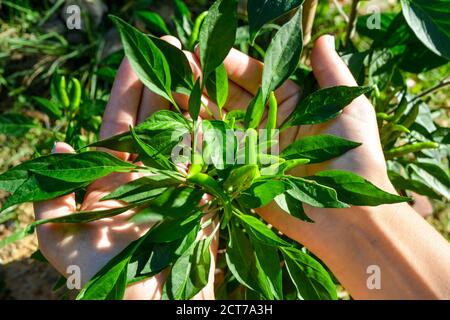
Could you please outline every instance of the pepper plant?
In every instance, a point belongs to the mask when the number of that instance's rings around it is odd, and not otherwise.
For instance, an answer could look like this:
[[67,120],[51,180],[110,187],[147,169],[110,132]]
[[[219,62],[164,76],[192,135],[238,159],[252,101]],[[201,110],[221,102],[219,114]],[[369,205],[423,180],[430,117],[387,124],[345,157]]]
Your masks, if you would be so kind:
[[[274,91],[290,77],[306,84],[308,71],[299,66],[302,49],[302,1],[273,1],[259,7],[256,1],[248,1],[250,42],[255,40],[263,26],[288,12],[292,13],[289,20],[277,30],[264,54],[264,66],[261,87],[245,112],[230,112],[224,117],[222,110],[228,95],[228,80],[223,61],[235,43],[238,26],[237,0],[217,0],[197,24],[198,34],[184,40],[184,45],[191,48],[198,39],[203,77],[195,80],[188,62],[182,51],[161,39],[141,32],[117,17],[110,16],[120,33],[125,53],[136,75],[149,89],[172,103],[173,109],[156,112],[143,122],[124,133],[93,143],[74,154],[50,154],[27,161],[0,175],[0,188],[12,193],[0,210],[25,202],[49,200],[72,192],[82,192],[91,182],[115,172],[140,172],[143,176],[118,188],[102,199],[122,200],[124,207],[107,210],[78,213],[51,219],[39,220],[0,242],[0,247],[33,232],[36,226],[48,223],[86,223],[120,214],[135,208],[137,213],[130,218],[133,223],[156,221],[156,225],[105,265],[85,286],[78,295],[78,299],[119,299],[123,297],[126,286],[153,276],[165,269],[170,269],[163,291],[163,299],[190,299],[207,284],[211,260],[209,248],[213,236],[218,232],[225,259],[219,259],[218,267],[223,269],[227,291],[244,292],[240,297],[255,299],[337,299],[336,289],[332,275],[307,249],[283,236],[260,219],[254,210],[274,201],[285,211],[301,220],[313,223],[304,210],[303,205],[326,208],[344,208],[354,205],[376,205],[409,201],[410,198],[387,193],[354,173],[340,170],[322,171],[307,177],[296,177],[289,174],[291,168],[331,160],[360,145],[359,141],[351,141],[332,135],[320,135],[300,138],[279,153],[272,152],[278,148],[277,132],[293,126],[323,123],[338,116],[349,103],[362,94],[372,94],[380,121],[382,139],[388,158],[397,159],[407,153],[394,144],[417,118],[417,108],[403,92],[398,106],[379,96],[380,84],[372,76],[370,86],[347,87],[343,86],[317,90],[311,84],[293,112],[284,123],[277,123],[277,104]],[[210,120],[200,120],[201,96],[204,88],[219,108],[219,118]],[[135,163],[125,162],[106,152],[92,150],[95,146],[135,154]],[[183,115],[173,96],[173,91],[189,96],[189,117]],[[207,239],[197,240],[198,231],[212,224],[215,230]],[[189,162],[189,170],[185,175],[176,168],[179,162]],[[408,147],[418,151],[432,145],[413,144]],[[268,116],[264,126],[260,124],[266,111]],[[360,72],[364,66],[365,57],[360,62]],[[381,110],[382,101],[388,106]],[[374,48],[368,55],[378,50]]]

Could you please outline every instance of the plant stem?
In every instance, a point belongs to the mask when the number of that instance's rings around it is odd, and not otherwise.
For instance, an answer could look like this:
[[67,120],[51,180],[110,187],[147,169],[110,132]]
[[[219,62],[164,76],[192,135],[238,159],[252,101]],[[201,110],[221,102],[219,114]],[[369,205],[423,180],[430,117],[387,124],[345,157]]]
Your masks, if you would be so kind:
[[439,144],[438,144],[434,142],[419,142],[417,143],[416,143],[399,147],[393,148],[385,152],[385,156],[387,160],[405,155],[409,153],[414,153],[422,150],[429,149],[435,149],[439,147]]
[[333,2],[338,12],[344,19],[344,21],[348,23],[349,22],[349,18],[338,1],[337,0],[333,0]]
[[303,44],[305,45],[310,41],[311,37],[311,33],[315,16],[318,0],[306,0],[303,5],[302,19],[303,39]]
[[349,21],[347,25],[346,36],[345,40],[344,49],[348,47],[350,40],[353,35],[356,23],[357,13],[357,6],[359,2],[359,0],[353,0],[351,6],[351,10],[349,18]]
[[450,78],[448,78],[443,80],[435,86],[428,89],[422,92],[416,96],[414,100],[420,99],[421,98],[427,95],[444,87],[448,85],[450,85]]

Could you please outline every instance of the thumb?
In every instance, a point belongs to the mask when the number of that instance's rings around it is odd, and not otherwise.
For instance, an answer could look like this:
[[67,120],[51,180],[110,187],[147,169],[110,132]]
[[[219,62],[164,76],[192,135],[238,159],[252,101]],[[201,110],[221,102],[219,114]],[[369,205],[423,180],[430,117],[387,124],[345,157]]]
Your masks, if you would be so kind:
[[[56,198],[51,200],[36,202],[32,205],[34,206],[35,218],[37,220],[43,219],[54,218],[66,215],[75,212],[76,208],[75,194],[73,193],[67,195]],[[52,153],[74,153],[74,149],[69,145],[63,142],[56,142],[53,147]]]
[[314,74],[321,87],[329,87],[341,85],[350,86],[356,86],[357,84],[352,74],[345,63],[339,56],[335,49],[334,36],[330,35],[324,35],[317,39],[314,45],[311,56],[311,62]]

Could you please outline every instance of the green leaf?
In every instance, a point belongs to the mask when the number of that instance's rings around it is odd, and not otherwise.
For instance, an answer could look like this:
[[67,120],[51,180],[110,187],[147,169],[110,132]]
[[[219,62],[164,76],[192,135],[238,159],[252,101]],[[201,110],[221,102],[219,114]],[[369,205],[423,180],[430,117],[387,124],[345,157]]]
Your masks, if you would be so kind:
[[275,246],[290,246],[290,244],[283,240],[270,229],[265,223],[258,219],[250,215],[243,214],[236,215],[243,224],[245,226],[245,230],[249,233],[249,235],[262,242],[268,245]]
[[[382,39],[389,27],[389,26],[394,19],[396,15],[395,13],[385,12],[376,15],[370,14],[359,16],[357,17],[356,30],[358,34],[371,38],[373,40]],[[378,26],[374,28],[376,22],[380,24],[375,26]],[[377,17],[380,19],[376,21]]]
[[174,0],[173,3],[174,12],[175,14],[173,20],[177,33],[178,37],[184,46],[188,48],[188,50],[192,50],[193,48],[188,47],[189,39],[191,35],[192,29],[192,20],[190,11],[186,4],[181,0]]
[[281,250],[285,260],[286,267],[293,282],[297,290],[298,299],[319,300],[337,299],[336,288],[329,274],[321,264],[309,255],[295,248],[281,248]]
[[189,98],[188,106],[189,114],[191,117],[193,121],[197,121],[201,106],[202,89],[200,83],[200,78],[198,78],[196,82]]
[[417,180],[423,183],[436,192],[440,194],[446,198],[450,200],[450,176],[448,172],[443,169],[439,166],[431,163],[419,162],[408,164],[406,168],[410,176],[413,180]]
[[340,112],[356,98],[363,94],[370,92],[373,88],[369,87],[357,87],[338,86],[328,88],[320,89],[307,96],[306,98],[300,101],[296,108],[282,126],[282,128],[299,125],[310,124],[315,124],[324,122],[338,116]]
[[286,192],[282,194],[281,194],[274,198],[278,206],[283,210],[293,216],[303,221],[309,222],[313,222],[306,214],[304,210],[302,202],[290,195],[290,194]]
[[113,21],[120,33],[126,56],[135,74],[142,82],[146,86],[152,91],[170,101],[173,101],[171,90],[171,79],[169,66],[166,59],[161,51],[150,38],[118,17],[109,15],[112,21]]
[[135,223],[144,223],[148,221],[160,220],[162,218],[169,216],[175,218],[192,213],[196,208],[196,204],[199,203],[204,192],[200,190],[187,187],[177,188],[169,188],[151,202],[149,206],[141,210],[129,220]]
[[82,289],[78,295],[76,300],[96,300],[117,299],[121,299],[124,295],[127,278],[127,266],[133,253],[146,236],[144,236],[133,242],[112,259],[92,278],[88,282]]
[[224,106],[227,100],[228,96],[228,79],[227,72],[223,63],[221,63],[208,77],[205,83],[208,95],[215,104],[216,104],[220,111]]
[[141,161],[147,166],[154,168],[171,170],[175,170],[175,165],[165,156],[153,147],[142,140],[136,133],[134,129],[130,126],[130,132],[133,139],[135,143],[139,149],[139,155],[136,161]]
[[193,77],[192,70],[186,56],[183,51],[174,46],[166,41],[156,37],[150,35],[150,38],[154,43],[161,51],[166,59],[169,66],[170,73],[171,77],[171,85],[172,91],[187,94],[192,90],[194,85],[194,81]]
[[247,4],[247,8],[249,24],[250,41],[253,42],[258,32],[263,25],[281,16],[302,4],[304,0],[267,0],[262,2],[259,0],[249,0]]
[[179,217],[174,217],[168,216],[160,223],[151,229],[150,237],[150,241],[157,243],[162,243],[171,242],[181,238],[188,234],[192,229],[198,225],[202,216],[202,212],[197,210],[195,206],[191,207],[185,214]]
[[175,186],[180,183],[180,177],[176,178],[176,174],[173,172],[160,171],[155,174],[145,176],[129,182],[125,184],[120,186],[101,199],[102,201],[104,200],[115,199],[125,201],[127,201],[123,199],[129,196],[129,195],[147,191]]
[[300,7],[290,21],[283,25],[276,34],[272,40],[266,52],[264,59],[264,65],[262,79],[262,91],[263,103],[265,104],[269,96],[270,92],[276,89],[294,72],[298,65],[303,45],[302,38],[302,23],[301,19],[302,11]]
[[283,299],[282,278],[281,262],[278,253],[278,248],[268,245],[250,237],[251,242],[254,249],[254,253],[256,257],[256,264],[258,271],[259,287],[263,290],[264,296],[270,299],[276,299],[281,300]]
[[[87,186],[90,182],[70,182],[34,174],[30,174],[28,178],[16,188],[14,185],[14,191],[7,199],[4,203],[0,211],[1,212],[14,205],[27,202],[33,202],[53,199],[60,196],[65,195]],[[20,181],[20,179],[14,181],[13,183]],[[6,182],[11,184],[11,181]]]
[[192,246],[191,250],[187,250],[174,264],[169,274],[163,289],[163,294],[162,299],[166,299],[187,300],[193,297],[205,287],[208,281],[211,260],[210,247],[210,240],[208,239],[198,241]]
[[343,55],[341,58],[347,65],[352,73],[358,85],[363,85],[365,81],[365,67],[364,62],[369,54],[368,50],[364,52],[354,52]]
[[56,103],[50,100],[37,96],[33,96],[32,98],[47,115],[54,119],[60,119],[62,116],[62,112],[60,106]]
[[210,8],[207,15],[204,20],[200,30],[199,42],[200,44],[200,57],[203,75],[203,79],[207,79],[210,73],[214,71],[223,61],[234,44],[237,26],[237,0],[217,0]]
[[281,180],[263,180],[254,182],[249,189],[242,193],[239,199],[243,205],[249,208],[257,208],[262,207],[268,204],[277,196],[283,193],[290,188],[288,184]]
[[127,271],[128,273],[128,283],[138,282],[150,277],[159,273],[173,263],[192,246],[197,236],[199,229],[199,225],[183,238],[178,239],[172,242],[164,243],[153,243],[147,239],[141,243],[132,256],[129,262]]
[[310,160],[310,163],[318,163],[332,159],[342,155],[348,151],[361,145],[361,143],[350,141],[334,135],[322,134],[324,135],[307,136],[296,141],[287,147],[281,152],[280,156],[285,159],[292,159],[305,158]]
[[237,141],[235,136],[231,130],[225,122],[216,120],[202,120],[203,140],[203,156],[205,163],[214,165],[218,169],[222,170],[233,161],[236,154],[237,145]]
[[345,208],[349,207],[346,203],[342,202],[338,199],[336,191],[334,189],[324,185],[320,184],[315,181],[296,177],[288,176],[287,180],[290,184],[292,188],[287,191],[287,193],[296,199],[302,202],[310,205],[314,207],[325,208]]
[[318,172],[315,176],[314,175],[307,178],[313,180],[321,184],[335,189],[340,200],[352,205],[376,206],[381,204],[405,202],[410,200],[409,198],[391,194],[382,190],[363,178],[349,171],[337,170],[327,170]]
[[0,115],[0,134],[4,134],[10,136],[21,136],[28,132],[28,131],[33,128],[39,127],[34,123],[32,118],[19,114],[8,113]]
[[431,50],[436,54],[450,59],[450,21],[448,18],[450,14],[450,1],[446,0],[436,0],[431,3],[425,0],[401,0],[403,14],[409,26],[420,40]]
[[255,270],[255,256],[251,244],[249,240],[240,228],[231,223],[228,225],[229,229],[229,238],[226,250],[226,259],[227,265],[231,272],[236,278],[241,283],[252,290],[257,291],[258,285],[254,277],[256,273]]
[[263,97],[261,88],[260,87],[257,93],[250,102],[246,112],[244,121],[246,129],[247,128],[254,128],[254,129],[258,128],[263,116],[265,108],[265,102],[263,101]]
[[[165,155],[170,155],[175,144],[179,143],[181,137],[183,137],[189,133],[191,129],[181,115],[172,111],[166,110],[161,110],[153,114],[147,119],[134,128],[135,133],[146,143]],[[126,132],[92,144],[90,146],[98,147],[102,147],[123,152],[135,153],[139,153],[139,148],[134,141],[130,132]]]
[[34,233],[34,228],[32,227],[33,228],[28,228],[20,229],[16,231],[10,235],[0,240],[0,249],[10,244],[20,240]]
[[121,160],[105,152],[93,151],[89,151],[76,154],[58,154],[53,155],[59,160],[50,162],[47,166],[40,168],[31,168],[31,171],[40,175],[69,182],[84,182],[93,181],[115,172],[127,172],[136,168],[136,166],[130,163]]
[[224,190],[230,193],[238,194],[250,187],[252,185],[253,181],[257,176],[259,172],[258,166],[254,164],[249,164],[247,165],[240,166],[231,170],[229,175],[223,183]]
[[147,11],[136,11],[136,16],[142,21],[143,21],[150,31],[158,32],[164,34],[170,35],[171,34],[166,24],[160,15],[155,12]]
[[402,191],[406,190],[410,190],[428,197],[439,200],[441,199],[441,195],[437,193],[423,182],[403,177],[399,173],[389,170],[388,172],[389,179],[397,190]]

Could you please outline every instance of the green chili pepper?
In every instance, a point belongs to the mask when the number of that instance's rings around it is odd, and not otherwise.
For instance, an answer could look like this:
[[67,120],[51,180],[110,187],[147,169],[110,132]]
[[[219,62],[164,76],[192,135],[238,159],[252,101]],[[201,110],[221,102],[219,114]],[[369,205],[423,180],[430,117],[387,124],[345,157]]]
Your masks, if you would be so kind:
[[386,120],[392,120],[394,116],[395,115],[389,115],[385,113],[384,113],[381,112],[376,114],[377,119]]
[[79,109],[81,98],[81,86],[79,80],[75,78],[74,78],[72,79],[71,80],[72,86],[71,90],[70,105],[70,109],[71,111],[75,111]]
[[198,16],[195,21],[194,24],[191,35],[189,39],[189,42],[188,47],[192,49],[197,41],[198,41],[199,33],[201,25],[208,12],[209,11],[205,11],[198,15]]
[[60,80],[58,84],[58,95],[64,107],[67,108],[69,107],[70,103],[67,93],[66,86],[66,80],[64,76],[61,76]]
[[258,156],[258,163],[264,165],[266,165],[278,163],[285,162],[285,159],[279,157],[274,155],[259,153]]
[[429,149],[435,149],[439,147],[439,144],[434,142],[419,142],[417,143],[411,144],[399,147],[393,148],[384,153],[386,154],[385,155],[386,159],[391,159],[393,158],[402,156],[409,153],[414,153],[422,150]]
[[377,99],[380,98],[380,93],[379,89],[377,85],[375,85],[373,86],[374,90],[374,94]]
[[222,230],[226,225],[231,217],[232,213],[232,208],[229,197],[225,194],[222,188],[215,179],[208,175],[203,173],[197,173],[187,179],[188,181],[197,185],[203,188],[206,192],[220,200],[223,206],[224,212],[224,216]]
[[266,129],[271,130],[276,128],[277,116],[277,109],[278,111],[277,101],[274,93],[273,90],[270,94],[269,99],[269,108],[267,121],[266,125]]
[[259,177],[259,169],[257,165],[253,164],[249,164],[233,169],[223,184],[223,189],[230,193],[237,193],[244,190],[248,189],[252,183],[255,178]]
[[203,158],[200,154],[196,153],[195,152],[192,158],[192,163],[190,167],[189,172],[187,176],[188,179],[193,176],[203,171],[204,163]]
[[249,164],[256,164],[257,162],[257,151],[258,147],[257,145],[258,135],[256,130],[252,128],[248,128],[246,132],[245,149],[245,155],[246,163]]
[[414,123],[419,113],[419,102],[414,105],[408,114],[404,119],[401,124],[405,127],[408,128]]
[[227,198],[225,194],[220,186],[216,180],[207,174],[206,174],[199,172],[197,173],[187,177],[187,180],[202,187],[207,192],[215,197],[220,198],[218,199],[224,200]]
[[393,121],[391,122],[398,122],[398,121],[402,116],[406,110],[408,103],[406,96],[406,94],[404,94],[399,104],[396,109],[394,114],[391,120]]
[[381,140],[384,141],[388,142],[392,140],[392,139],[396,139],[402,133],[410,133],[410,130],[404,126],[399,124],[394,124],[390,123],[385,126],[382,129],[380,136],[381,136]]
[[266,175],[273,175],[284,174],[285,172],[290,170],[300,165],[306,164],[310,162],[310,160],[308,159],[295,159],[287,160],[281,159],[284,160],[277,163],[275,163],[270,166],[261,169],[261,174]]

